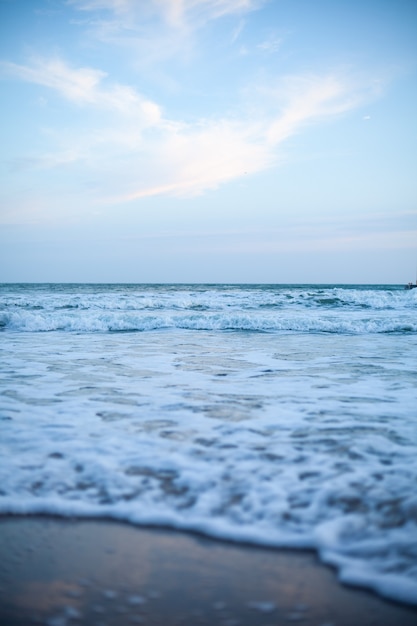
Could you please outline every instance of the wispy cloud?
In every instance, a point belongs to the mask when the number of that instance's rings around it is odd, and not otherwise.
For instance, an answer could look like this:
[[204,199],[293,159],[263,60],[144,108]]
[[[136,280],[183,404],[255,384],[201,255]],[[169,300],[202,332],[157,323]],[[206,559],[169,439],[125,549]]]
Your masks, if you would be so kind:
[[231,44],[238,37],[243,25],[243,16],[264,6],[268,0],[148,0],[142,3],[135,0],[67,0],[72,7],[87,17],[85,26],[88,30],[89,35],[103,42],[135,51],[136,63],[142,67],[171,59],[179,55],[187,57],[198,43],[197,35],[208,23],[229,16],[238,19],[238,26],[232,31]]
[[282,38],[276,37],[274,36],[267,39],[261,43],[257,46],[260,50],[268,53],[272,53],[277,52],[280,48],[283,42]]
[[73,105],[90,108],[104,113],[104,118],[80,136],[72,137],[69,129],[60,133],[60,148],[55,157],[49,153],[37,158],[37,163],[47,167],[73,165],[78,158],[83,161],[87,170],[91,168],[97,181],[97,200],[104,202],[124,202],[155,195],[187,196],[200,194],[228,182],[266,169],[276,163],[282,143],[306,124],[333,117],[358,106],[364,94],[342,77],[328,76],[293,77],[282,81],[279,87],[259,89],[259,99],[249,116],[237,118],[205,119],[189,122],[164,115],[158,103],[146,98],[131,86],[112,83],[105,73],[93,68],[73,68],[60,59],[37,59],[27,65],[5,63],[2,68],[20,79],[50,88]]
[[152,125],[158,122],[161,116],[160,109],[156,104],[140,95],[131,87],[114,83],[108,86],[103,86],[103,81],[108,74],[99,70],[91,68],[73,68],[59,58],[48,59],[36,58],[28,65],[23,65],[7,62],[0,63],[0,68],[5,72],[23,80],[45,86],[54,90],[63,97],[79,105],[90,105],[127,115],[140,116],[146,125]]
[[231,37],[231,43],[233,44],[238,40],[242,33],[245,27],[245,21],[242,19],[240,19],[236,27],[233,31]]
[[[165,194],[179,196],[189,196],[196,195],[242,176],[262,170],[271,165],[275,156],[265,147],[256,124],[233,122],[229,120],[203,121],[196,125],[180,125],[177,129],[173,126],[164,133],[147,179],[154,179],[156,184],[149,186],[145,184],[138,186],[134,185],[133,190],[117,198],[118,200],[128,201],[147,196]],[[165,171],[163,177],[158,174]]]
[[156,0],[155,4],[162,12],[165,18],[174,26],[188,24],[199,24],[231,14],[242,14],[256,9],[265,3],[258,0]]
[[88,11],[104,9],[111,11],[116,15],[125,15],[136,16],[140,14],[149,16],[155,14],[174,27],[183,26],[187,23],[199,24],[231,14],[241,14],[258,9],[265,4],[266,0],[147,0],[147,2],[139,2],[135,0],[68,0],[70,4],[81,10]]
[[273,102],[285,102],[284,107],[281,115],[277,116],[270,124],[267,131],[267,140],[274,146],[296,132],[304,125],[309,122],[331,117],[348,111],[358,106],[369,94],[371,89],[367,86],[366,93],[357,85],[350,84],[349,80],[342,76],[329,75],[325,76],[307,75],[308,76],[288,77],[282,81],[278,88],[263,90]]

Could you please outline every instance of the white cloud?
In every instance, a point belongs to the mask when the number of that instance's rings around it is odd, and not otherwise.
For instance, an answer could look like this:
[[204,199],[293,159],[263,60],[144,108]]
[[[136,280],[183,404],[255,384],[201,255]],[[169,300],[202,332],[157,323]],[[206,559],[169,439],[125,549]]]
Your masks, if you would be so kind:
[[284,140],[295,133],[307,123],[333,117],[342,114],[359,106],[366,100],[374,96],[373,84],[357,85],[342,74],[340,76],[332,75],[324,76],[312,75],[297,77],[290,77],[283,80],[278,88],[262,89],[263,95],[274,102],[282,102],[283,111],[281,115],[276,117],[269,126],[267,134],[268,141],[274,145]]
[[241,18],[238,23],[236,28],[233,30],[231,38],[231,43],[233,44],[238,40],[242,33],[245,27],[245,21]]
[[272,166],[277,162],[281,144],[306,124],[329,118],[347,111],[359,104],[360,99],[343,80],[325,76],[294,79],[287,82],[286,103],[281,112],[283,92],[281,88],[274,96],[271,90],[267,112],[260,103],[249,118],[212,120],[202,120],[194,124],[165,120],[160,133],[152,145],[148,142],[147,178],[138,184],[133,175],[128,190],[111,200],[127,201],[158,194],[182,196],[195,195],[246,175],[256,173]]
[[[189,54],[189,48],[197,43],[195,34],[210,22],[228,16],[239,18],[248,13],[262,7],[268,0],[149,0],[145,1],[129,0],[67,0],[74,8],[91,14],[91,19],[88,23],[89,34],[104,42],[135,49],[142,65],[154,63],[163,59],[170,59],[178,54]],[[232,35],[232,43],[238,36],[243,25],[240,21],[238,28]],[[107,10],[107,15],[102,11]]]
[[116,112],[125,115],[133,115],[141,118],[145,125],[153,125],[158,123],[161,117],[161,111],[155,103],[141,96],[131,87],[115,83],[103,88],[102,83],[107,74],[99,70],[91,68],[72,68],[60,59],[38,59],[33,60],[31,64],[27,66],[4,62],[0,64],[4,71],[23,80],[48,87],[56,91],[65,98],[79,105],[91,105]]
[[129,10],[133,7],[135,2],[131,0],[67,0],[68,5],[73,5],[77,8],[81,10],[88,11],[106,9],[112,11],[117,14],[125,12]]
[[246,13],[260,8],[267,0],[149,0],[142,2],[135,0],[68,0],[70,4],[81,10],[90,11],[105,9],[112,11],[115,15],[147,15],[156,14],[175,27],[184,25],[185,22],[200,23],[220,18],[226,15]]
[[130,86],[111,83],[104,72],[91,68],[73,68],[60,59],[42,60],[38,59],[29,65],[3,64],[6,70],[23,80],[42,85],[54,90],[71,103],[105,112],[105,121],[100,117],[96,125],[81,133],[71,133],[70,129],[60,131],[59,141],[60,145],[56,155],[49,153],[35,158],[38,167],[73,167],[78,158],[88,171],[94,172],[97,201],[122,202],[160,194],[182,196],[196,195],[243,176],[264,170],[276,162],[280,144],[306,124],[343,113],[360,103],[360,97],[344,79],[331,76],[300,77],[285,80],[279,87],[260,90],[259,99],[250,116],[245,118],[201,119],[193,123],[164,117],[158,104],[145,98]]
[[[177,128],[173,125],[171,129],[167,127],[156,150],[149,151],[154,158],[147,164],[149,168],[148,180],[153,181],[151,185],[145,184],[136,187],[116,199],[126,201],[148,196],[165,194],[179,196],[197,195],[248,173],[253,173],[264,169],[272,164],[274,158],[272,152],[267,149],[255,124],[244,124],[223,120],[202,122],[197,125],[182,125]],[[161,178],[160,172],[165,172]]]
[[40,59],[32,61],[31,65],[25,66],[12,63],[1,63],[4,70],[23,80],[43,85],[59,91],[65,97],[79,103],[92,103],[97,100],[97,87],[102,78],[107,75],[103,72],[89,68],[82,68],[75,70],[71,69],[59,59],[43,60]]
[[70,4],[86,15],[82,19],[73,21],[84,31],[85,38],[112,46],[129,51],[130,63],[138,67],[149,67],[154,75],[156,64],[183,54],[188,54],[189,34],[182,29],[172,27],[157,8],[152,0],[148,2],[139,2],[108,0],[70,0]]
[[277,52],[280,48],[283,42],[282,38],[274,37],[270,37],[270,38],[257,45],[258,49],[268,53],[272,53]]
[[260,7],[261,3],[259,0],[154,0],[155,6],[159,8],[164,18],[168,20],[173,26],[183,25],[191,22],[195,24],[208,21],[232,14],[240,14],[251,11]]

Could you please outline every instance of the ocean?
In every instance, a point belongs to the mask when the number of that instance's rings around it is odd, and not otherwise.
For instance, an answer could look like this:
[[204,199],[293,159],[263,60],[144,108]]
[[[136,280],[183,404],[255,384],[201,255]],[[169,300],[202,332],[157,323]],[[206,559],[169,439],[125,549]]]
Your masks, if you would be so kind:
[[323,562],[335,566],[341,581],[372,589],[380,595],[400,602],[417,604],[417,291],[389,285],[245,285],[3,284],[0,288],[0,515],[45,514],[122,520],[133,525],[154,525],[194,531],[216,538],[268,546],[315,550]]

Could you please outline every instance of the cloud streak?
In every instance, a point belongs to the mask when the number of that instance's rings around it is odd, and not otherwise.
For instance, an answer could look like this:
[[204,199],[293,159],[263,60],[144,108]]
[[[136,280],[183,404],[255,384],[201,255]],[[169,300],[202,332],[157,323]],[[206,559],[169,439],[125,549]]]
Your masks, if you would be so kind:
[[47,87],[57,92],[64,98],[80,106],[89,105],[124,115],[141,117],[145,125],[153,125],[159,123],[161,116],[160,108],[153,102],[141,96],[131,87],[115,83],[106,88],[102,84],[107,75],[104,71],[86,67],[80,68],[72,68],[59,58],[45,59],[38,58],[32,60],[30,65],[22,65],[6,62],[0,64],[4,72],[26,81]]
[[110,10],[113,14],[132,17],[156,15],[173,27],[182,27],[186,24],[201,25],[209,21],[221,18],[227,15],[240,15],[257,9],[264,5],[266,0],[148,0],[144,3],[133,0],[69,0],[69,4],[80,10],[85,11]]
[[[244,16],[261,8],[269,0],[148,0],[142,3],[135,0],[68,0],[74,9],[87,17],[85,24],[88,35],[100,42],[131,50],[135,57],[135,64],[142,67],[151,66],[154,71],[155,63],[168,62],[177,57],[188,58],[198,42],[196,35],[210,23],[228,17],[233,17],[241,21]],[[231,37],[232,44],[237,32],[235,27]]]
[[96,182],[96,197],[98,202],[113,203],[127,202],[157,195],[182,196],[195,196],[241,177],[262,171],[276,164],[282,143],[297,132],[305,125],[334,117],[357,106],[365,95],[341,77],[329,76],[309,76],[286,78],[278,87],[259,90],[259,99],[250,116],[215,119],[201,119],[191,122],[167,117],[159,104],[145,97],[132,86],[112,83],[105,72],[89,67],[73,68],[61,59],[37,59],[26,65],[3,63],[3,70],[19,79],[51,89],[73,106],[100,112],[104,117],[81,136],[71,137],[70,129],[61,132],[60,149],[55,158],[53,154],[41,155],[36,161],[45,167],[72,167],[77,158],[83,161],[87,171],[93,171]]
[[[49,134],[56,137],[59,147],[55,154],[49,149],[47,154],[23,156],[24,167],[59,168],[77,168],[82,162],[84,182],[93,193],[96,203],[118,204],[158,195],[186,197],[199,195],[234,180],[259,172],[276,165],[281,155],[281,145],[307,124],[330,119],[357,107],[372,89],[365,92],[341,76],[332,75],[287,77],[276,85],[251,90],[250,114],[245,115],[187,121],[167,116],[160,105],[137,91],[133,86],[113,83],[105,72],[91,67],[74,68],[59,58],[45,59],[35,58],[30,64],[2,63],[2,71],[21,80],[45,87],[64,99],[68,104],[88,113],[88,123],[82,133],[70,134],[58,129]],[[98,112],[97,118],[91,118],[91,112]]]

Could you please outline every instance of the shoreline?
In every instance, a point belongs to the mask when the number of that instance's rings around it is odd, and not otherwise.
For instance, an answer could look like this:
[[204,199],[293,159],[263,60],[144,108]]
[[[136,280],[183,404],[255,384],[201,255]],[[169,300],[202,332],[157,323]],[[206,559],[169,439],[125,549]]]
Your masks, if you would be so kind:
[[34,623],[49,626],[122,626],[135,623],[156,626],[268,626],[297,623],[308,626],[414,626],[417,622],[417,608],[388,601],[367,590],[343,585],[338,580],[334,569],[321,563],[314,551],[269,548],[212,539],[199,534],[161,528],[139,527],[107,519],[69,519],[45,516],[0,516],[0,622],[6,626],[21,626]]

